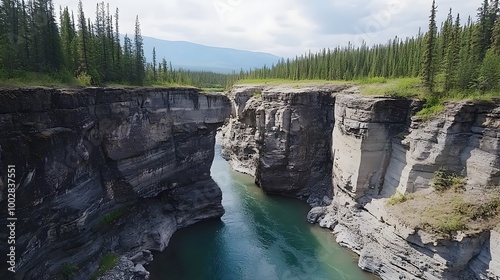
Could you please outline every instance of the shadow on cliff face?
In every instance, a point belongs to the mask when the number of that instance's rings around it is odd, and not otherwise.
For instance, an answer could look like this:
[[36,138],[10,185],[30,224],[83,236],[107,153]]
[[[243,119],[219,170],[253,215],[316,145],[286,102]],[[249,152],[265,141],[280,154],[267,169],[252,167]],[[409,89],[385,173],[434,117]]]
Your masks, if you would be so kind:
[[278,194],[302,199],[314,206],[328,204],[333,194],[333,190],[331,182],[332,162],[331,152],[332,132],[334,123],[333,108],[335,99],[334,93],[344,90],[346,86],[332,85],[324,88],[316,87],[301,89],[282,87],[245,86],[233,88],[229,94],[232,104],[232,117],[222,130],[224,135],[223,146],[223,155],[236,170],[249,174],[255,177],[256,184],[269,194]]
[[[218,95],[200,95],[197,89],[181,88],[164,89],[156,88],[93,88],[69,90],[32,88],[15,90],[0,90],[0,129],[1,227],[6,227],[7,191],[7,166],[15,165],[15,210],[11,216],[16,216],[16,277],[30,279],[52,279],[61,275],[66,266],[79,268],[75,279],[84,279],[97,270],[99,261],[108,251],[129,257],[142,249],[163,250],[175,230],[206,218],[220,217],[223,213],[220,190],[210,176],[210,170],[215,142],[215,132],[230,113],[229,102],[226,97]],[[7,235],[1,235],[2,244],[7,244]],[[6,247],[1,247],[2,256],[6,256]],[[4,280],[11,276],[5,274]]]

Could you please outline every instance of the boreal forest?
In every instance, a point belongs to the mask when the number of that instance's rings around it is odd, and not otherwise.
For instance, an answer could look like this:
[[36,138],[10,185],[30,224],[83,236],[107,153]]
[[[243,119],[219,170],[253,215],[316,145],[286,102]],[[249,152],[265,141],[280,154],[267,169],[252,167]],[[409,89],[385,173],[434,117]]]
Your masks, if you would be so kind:
[[[258,69],[243,69],[238,73],[226,74],[178,69],[164,58],[157,58],[155,49],[144,50],[139,19],[137,16],[134,34],[127,35],[121,40],[119,25],[119,9],[112,10],[105,2],[97,3],[95,18],[89,18],[84,14],[81,0],[77,12],[61,7],[54,7],[52,0],[2,0],[0,6],[0,80],[35,76],[50,77],[63,83],[86,85],[127,84],[125,85],[166,84],[191,85],[201,87],[227,87],[242,79],[336,80],[355,80],[378,77],[389,78],[420,77],[423,85],[432,91],[438,87],[441,91],[466,90],[492,91],[500,89],[500,16],[498,0],[484,0],[478,9],[477,16],[463,18],[450,9],[446,21],[440,24],[436,22],[437,4],[433,1],[429,17],[429,25],[426,30],[416,31],[415,37],[407,38],[394,37],[386,43],[368,46],[365,42],[358,46],[351,44],[324,49],[317,53],[308,53],[292,58],[282,59],[275,64]],[[152,52],[153,61],[146,61],[144,51]]]

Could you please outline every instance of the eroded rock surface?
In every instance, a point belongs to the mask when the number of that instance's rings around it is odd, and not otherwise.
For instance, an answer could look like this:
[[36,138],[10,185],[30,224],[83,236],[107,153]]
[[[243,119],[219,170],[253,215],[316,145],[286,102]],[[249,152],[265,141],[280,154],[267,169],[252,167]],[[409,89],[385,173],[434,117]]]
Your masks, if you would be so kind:
[[[327,89],[259,86],[238,86],[228,94],[232,102],[232,118],[224,128],[224,155],[235,169],[255,176],[257,183],[267,192],[307,198],[314,207],[307,216],[308,221],[333,230],[340,244],[351,249],[360,256],[359,266],[386,279],[500,279],[498,230],[483,230],[474,234],[459,232],[446,236],[431,233],[408,225],[410,221],[388,210],[387,200],[398,193],[402,195],[417,192],[432,192],[431,186],[434,173],[441,168],[467,178],[467,188],[475,193],[500,185],[500,102],[450,102],[443,113],[424,122],[415,117],[416,112],[422,108],[423,102],[418,100],[386,97],[363,96],[346,87],[331,87]],[[329,179],[333,184],[334,195],[332,203],[319,202],[323,194],[329,195]],[[413,212],[417,215],[426,209],[414,208]],[[325,166],[331,166],[331,171],[325,170]]]
[[306,200],[312,205],[321,205],[332,196],[331,173],[331,134],[334,122],[333,116],[334,94],[346,90],[347,86],[328,85],[297,88],[291,87],[253,86],[237,86],[228,93],[232,103],[232,117],[227,125],[223,129],[223,156],[229,160],[234,169],[255,176],[256,183],[267,193],[279,194],[301,198]]
[[[360,256],[359,266],[386,279],[500,279],[498,267],[499,256],[497,232],[486,230],[472,235],[456,232],[453,236],[445,237],[407,226],[412,221],[405,221],[404,215],[393,215],[387,209],[387,200],[396,193],[407,194],[419,191],[430,191],[434,172],[442,168],[467,178],[467,188],[484,189],[499,186],[500,164],[500,103],[479,103],[465,102],[449,103],[444,112],[425,123],[414,117],[414,110],[420,106],[418,101],[383,98],[370,98],[353,95],[348,96],[338,95],[335,109],[336,122],[333,134],[333,178],[335,193],[333,204],[325,210],[326,214],[317,219],[320,224],[332,228],[340,244],[350,248]],[[413,212],[422,214],[425,209],[414,208]]]
[[[102,88],[70,89],[30,88],[0,91],[0,199],[1,227],[5,228],[7,203],[6,194],[6,174],[8,165],[16,165],[16,228],[17,278],[32,279],[52,279],[63,276],[65,269],[70,268],[76,279],[86,279],[97,269],[99,261],[106,253],[111,252],[133,259],[119,261],[122,266],[132,268],[133,276],[145,275],[141,268],[143,260],[134,262],[136,253],[145,250],[163,250],[175,230],[203,219],[220,217],[224,212],[221,203],[221,191],[209,175],[213,158],[216,130],[230,114],[229,100],[225,96],[200,94],[198,90],[186,88],[130,88],[122,89]],[[3,230],[0,242],[6,244],[6,234]],[[6,256],[6,248],[1,246],[1,255]],[[2,276],[6,264],[2,262]]]
[[371,190],[377,192],[383,183],[383,178],[389,165],[392,146],[391,141],[397,135],[405,132],[409,118],[416,101],[405,99],[366,97],[356,94],[350,95],[338,95],[335,104],[335,127],[333,133],[333,175],[334,184],[356,199],[361,197]]

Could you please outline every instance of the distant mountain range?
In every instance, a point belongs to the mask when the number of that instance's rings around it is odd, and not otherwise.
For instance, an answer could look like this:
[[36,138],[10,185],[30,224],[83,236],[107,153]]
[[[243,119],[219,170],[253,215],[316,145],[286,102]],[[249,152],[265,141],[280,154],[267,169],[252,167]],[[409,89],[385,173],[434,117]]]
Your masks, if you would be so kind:
[[239,72],[241,69],[246,70],[263,67],[264,65],[271,66],[271,64],[275,64],[279,61],[280,57],[267,53],[255,52],[226,48],[215,47],[182,41],[170,41],[143,36],[144,50],[146,58],[148,62],[152,62],[152,51],[154,46],[156,50],[157,63],[161,62],[163,57],[169,62],[172,62],[172,67],[194,70],[200,70],[217,72],[222,73],[230,73],[233,71]]

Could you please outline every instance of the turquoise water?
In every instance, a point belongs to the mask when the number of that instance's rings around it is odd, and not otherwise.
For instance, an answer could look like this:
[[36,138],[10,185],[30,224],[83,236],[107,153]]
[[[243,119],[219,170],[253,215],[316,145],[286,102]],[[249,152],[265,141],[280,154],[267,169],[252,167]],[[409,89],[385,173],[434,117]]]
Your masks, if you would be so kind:
[[302,280],[343,279],[354,280],[375,279],[373,275],[361,271],[356,265],[355,255],[336,244],[333,235],[328,231],[307,223],[306,218],[309,207],[303,202],[293,199],[266,195],[255,185],[252,177],[232,171],[226,161],[220,157],[220,147],[218,144],[212,170],[212,176],[223,191],[223,203],[226,213],[221,220],[214,220],[200,223],[177,231],[172,238],[166,251],[154,255],[154,260],[147,268],[151,273],[151,280],[196,280],[200,279],[235,280],[251,279],[280,280]]

